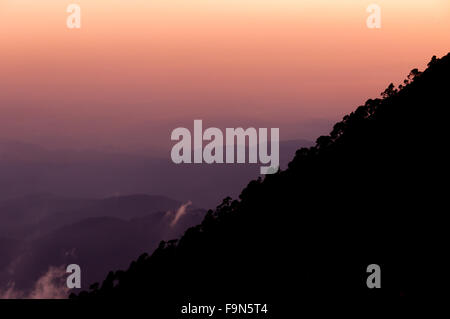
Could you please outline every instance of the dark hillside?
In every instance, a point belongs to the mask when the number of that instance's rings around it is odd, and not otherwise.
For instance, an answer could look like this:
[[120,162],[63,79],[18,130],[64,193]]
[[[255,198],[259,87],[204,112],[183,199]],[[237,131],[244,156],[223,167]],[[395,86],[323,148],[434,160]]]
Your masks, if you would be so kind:
[[[159,248],[150,256],[144,254],[125,271],[111,272],[99,287],[72,297],[77,298],[145,298],[149,306],[198,300],[214,300],[264,303],[316,295],[324,297],[372,294],[393,295],[439,295],[445,287],[445,256],[448,244],[448,231],[446,195],[447,183],[448,108],[450,104],[450,54],[440,59],[434,57],[424,72],[413,70],[401,87],[389,86],[380,99],[371,99],[335,125],[330,135],[318,138],[315,146],[298,150],[288,169],[260,180],[250,182],[237,200],[227,199],[213,211],[209,211],[202,224],[188,230],[180,240],[161,243]],[[382,273],[382,288],[369,290],[366,285],[367,265],[380,264]]]

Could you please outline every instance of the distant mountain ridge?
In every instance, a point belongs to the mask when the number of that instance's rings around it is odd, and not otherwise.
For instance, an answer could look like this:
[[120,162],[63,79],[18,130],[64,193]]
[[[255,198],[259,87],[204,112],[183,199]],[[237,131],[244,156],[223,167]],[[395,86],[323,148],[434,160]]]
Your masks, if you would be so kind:
[[178,208],[182,203],[178,201],[170,199],[164,196],[139,194],[124,196],[118,196],[101,199],[73,198],[63,197],[50,194],[37,194],[0,202],[0,233],[12,237],[28,237],[35,231],[42,233],[82,219],[91,217],[108,216],[129,219],[141,216],[153,212],[173,210]]
[[[82,198],[95,198],[111,196],[115,194],[121,195],[142,193],[149,194],[161,194],[184,201],[191,200],[201,206],[205,207],[214,205],[222,198],[236,189],[242,188],[248,180],[255,178],[259,175],[259,166],[255,164],[237,165],[177,165],[172,163],[169,152],[166,157],[154,157],[151,153],[145,154],[129,154],[95,151],[49,150],[39,146],[26,143],[9,141],[5,142],[0,143],[0,200],[12,199],[36,193],[47,193]],[[280,142],[280,161],[281,167],[286,167],[289,160],[299,147],[310,146],[312,142],[304,140]]]
[[113,197],[102,199],[82,199],[61,197],[49,194],[36,194],[17,199],[0,202],[0,299],[4,290],[13,282],[15,290],[28,291],[37,280],[46,274],[50,267],[63,267],[72,263],[78,264],[85,269],[83,276],[85,282],[98,281],[111,266],[119,268],[127,266],[128,262],[142,251],[150,251],[155,249],[161,240],[167,240],[180,235],[189,227],[198,223],[203,219],[206,211],[187,204],[185,210],[174,223],[175,215],[184,203],[163,196],[140,194]]

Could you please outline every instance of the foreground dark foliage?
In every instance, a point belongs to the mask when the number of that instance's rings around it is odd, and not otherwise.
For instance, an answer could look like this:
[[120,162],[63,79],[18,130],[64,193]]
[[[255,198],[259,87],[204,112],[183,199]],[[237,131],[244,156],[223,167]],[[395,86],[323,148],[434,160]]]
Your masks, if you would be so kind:
[[[445,293],[445,257],[448,239],[446,193],[447,146],[448,142],[447,110],[450,105],[450,54],[441,59],[433,58],[424,72],[413,70],[403,84],[397,88],[392,85],[382,94],[382,98],[370,100],[335,125],[330,135],[318,138],[316,146],[298,150],[288,169],[249,184],[242,192],[239,200],[226,199],[213,211],[209,211],[202,224],[190,229],[177,241],[163,242],[151,256],[144,254],[125,271],[110,272],[103,284],[91,286],[90,291],[70,296],[77,299],[108,298],[146,299],[150,307],[171,303],[177,304],[187,300],[220,301],[243,300],[247,302],[276,302],[302,296],[383,295],[437,295]],[[382,272],[382,289],[368,289],[366,285],[366,268],[371,263],[380,264]]]

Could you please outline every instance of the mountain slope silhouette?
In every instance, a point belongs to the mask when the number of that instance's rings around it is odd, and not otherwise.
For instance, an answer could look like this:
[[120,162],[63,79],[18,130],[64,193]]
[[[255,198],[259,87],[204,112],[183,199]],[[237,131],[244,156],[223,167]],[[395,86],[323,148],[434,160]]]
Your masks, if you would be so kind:
[[[450,103],[450,54],[440,59],[433,57],[424,73],[413,69],[401,86],[390,85],[379,99],[371,99],[336,124],[328,136],[319,137],[315,146],[298,150],[288,169],[249,183],[237,201],[227,198],[214,211],[210,210],[201,224],[188,230],[178,241],[163,242],[151,256],[144,254],[125,271],[110,272],[103,283],[72,297],[78,299],[113,298],[145,299],[150,307],[199,300],[203,302],[245,300],[244,302],[272,303],[305,296],[418,295],[441,294],[444,288],[446,243],[448,239],[444,206],[447,160],[448,129],[447,110]],[[381,266],[381,289],[369,289],[366,284],[367,268],[371,263]]]

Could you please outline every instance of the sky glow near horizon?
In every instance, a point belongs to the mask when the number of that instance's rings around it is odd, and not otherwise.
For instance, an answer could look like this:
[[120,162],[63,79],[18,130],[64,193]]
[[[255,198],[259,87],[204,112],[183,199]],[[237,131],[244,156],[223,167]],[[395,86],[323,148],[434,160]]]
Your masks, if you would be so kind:
[[[225,127],[280,127],[281,139],[307,138],[313,139],[331,128],[331,124],[370,98],[377,97],[390,82],[400,83],[413,67],[423,69],[433,55],[442,56],[450,51],[450,2],[445,0],[412,1],[408,0],[351,1],[251,0],[112,0],[108,1],[94,0],[0,0],[0,139],[26,141],[52,147],[96,148],[108,145],[120,149],[151,147],[170,148],[170,130],[178,126],[191,127],[194,119],[202,119],[206,126]],[[80,30],[69,30],[66,26],[66,8],[71,3],[78,3],[82,10],[82,26]],[[375,2],[382,8],[382,27],[378,30],[368,29],[366,7]]]

